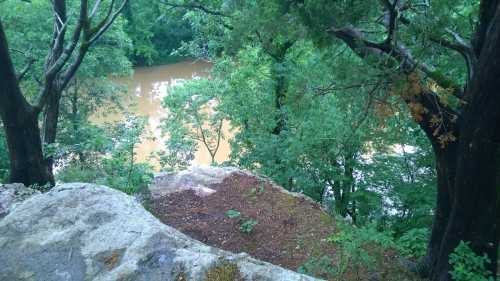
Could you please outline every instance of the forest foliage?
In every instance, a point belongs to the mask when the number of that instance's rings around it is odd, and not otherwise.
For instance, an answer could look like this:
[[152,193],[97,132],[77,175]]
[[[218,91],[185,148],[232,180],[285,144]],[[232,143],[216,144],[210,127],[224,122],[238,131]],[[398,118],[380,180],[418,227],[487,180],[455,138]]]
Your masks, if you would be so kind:
[[[323,204],[332,216],[352,224],[339,223],[341,230],[327,239],[342,245],[341,263],[330,269],[331,257],[316,257],[299,269],[307,274],[342,276],[348,265],[370,265],[372,257],[362,249],[364,244],[376,243],[385,248],[395,249],[409,260],[418,261],[428,255],[446,255],[445,265],[441,264],[438,257],[426,266],[439,268],[431,272],[436,280],[490,280],[496,256],[479,252],[487,241],[460,241],[456,236],[451,249],[446,245],[432,253],[433,216],[440,212],[439,193],[442,189],[443,155],[452,150],[458,155],[461,129],[463,107],[474,102],[463,94],[479,70],[472,66],[481,58],[471,55],[472,49],[464,38],[474,38],[483,16],[479,1],[384,1],[308,0],[304,1],[262,0],[242,1],[200,0],[153,1],[131,0],[111,27],[89,51],[77,73],[62,93],[57,140],[43,148],[45,157],[52,157],[57,161],[57,181],[87,181],[108,185],[133,194],[146,187],[153,177],[153,165],[137,161],[136,146],[144,140],[146,119],[127,113],[125,91],[112,81],[114,77],[129,75],[135,66],[167,63],[188,57],[207,60],[213,64],[209,77],[193,79],[171,89],[161,104],[169,112],[161,126],[166,138],[164,150],[155,154],[164,170],[175,171],[189,167],[197,150],[207,150],[212,158],[212,164],[234,165],[267,176],[289,190],[303,193]],[[0,1],[0,17],[7,35],[11,57],[17,70],[28,62],[31,68],[19,85],[29,100],[34,100],[44,69],[45,48],[50,44],[53,21],[50,1],[8,1]],[[95,125],[91,117],[103,105],[127,117],[113,124]],[[7,182],[9,173],[8,149],[4,131],[0,129],[0,181]],[[224,164],[215,162],[221,140],[226,138],[231,142],[231,156]],[[79,6],[70,0],[67,14],[75,14]],[[252,232],[251,222],[242,232]],[[225,124],[230,128],[230,135],[222,129]],[[446,164],[462,162],[457,158]]]

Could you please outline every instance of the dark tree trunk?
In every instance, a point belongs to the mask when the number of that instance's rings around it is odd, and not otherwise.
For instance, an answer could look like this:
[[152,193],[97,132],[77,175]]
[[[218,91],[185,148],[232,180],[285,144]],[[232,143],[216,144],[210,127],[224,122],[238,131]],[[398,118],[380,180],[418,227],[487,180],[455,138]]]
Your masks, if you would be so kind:
[[293,43],[287,43],[277,47],[274,53],[269,52],[273,60],[273,64],[271,70],[271,74],[276,83],[275,90],[274,89],[275,108],[277,113],[275,121],[277,122],[272,132],[275,135],[279,135],[285,129],[286,123],[286,114],[283,109],[285,102],[287,91],[287,83],[285,75],[283,72],[283,64],[285,61],[286,55],[289,49]]
[[[401,97],[411,106],[417,104],[425,109],[424,114],[413,112],[417,121],[432,143],[437,161],[438,187],[437,205],[435,211],[435,217],[427,256],[423,264],[431,280],[447,281],[451,278],[450,274],[449,255],[461,241],[468,241],[476,254],[480,255],[487,254],[491,262],[487,268],[496,276],[500,219],[499,200],[500,178],[499,174],[500,154],[500,1],[481,0],[480,4],[478,25],[473,36],[472,47],[461,43],[458,49],[466,58],[469,69],[465,92],[456,87],[452,93],[463,101],[460,112],[456,112],[449,106],[441,103],[439,97],[424,85],[418,94],[413,91]],[[331,28],[329,33],[345,42],[361,59],[379,58],[386,63],[388,56],[400,64],[401,74],[407,75],[409,82],[416,82],[423,72],[444,89],[450,85],[417,62],[406,47],[391,36],[394,29],[389,28],[388,40],[380,43],[368,41],[362,31],[351,26],[340,28]],[[431,116],[442,116],[439,131],[432,123]],[[396,20],[398,15],[393,11],[388,11]]]
[[[61,92],[55,89],[50,95],[48,99],[46,109],[44,113],[43,128],[43,143],[46,145],[50,145],[56,143],[57,130],[60,107]],[[52,179],[54,178],[53,173],[54,158],[52,155],[48,155],[46,159],[50,175]]]
[[[81,139],[80,126],[79,114],[78,109],[78,97],[79,93],[78,92],[79,88],[78,84],[78,81],[75,77],[74,82],[72,95],[70,100],[71,106],[71,120],[73,132],[72,135],[74,136],[74,140],[77,141]],[[81,164],[85,163],[86,159],[85,155],[82,150],[78,150],[77,155],[78,153],[78,158]]]
[[429,276],[429,275],[436,265],[443,238],[448,222],[452,204],[451,191],[453,190],[456,171],[456,153],[457,143],[451,143],[444,149],[434,143],[434,151],[436,158],[437,182],[437,190],[436,207],[434,211],[434,219],[426,256],[423,260],[419,269],[420,273],[425,276]]
[[[46,86],[49,93],[43,119],[43,131],[42,140],[45,145],[50,145],[55,143],[56,139],[60,102],[62,92],[62,88],[60,85],[61,78],[58,72],[52,80],[48,81]],[[66,0],[55,0],[53,4],[54,11],[58,16],[61,19],[54,21],[54,33],[63,28],[63,23],[67,21],[66,4]],[[64,46],[58,43],[56,39],[53,40],[52,53],[49,59],[46,63],[48,65],[52,65],[63,55]],[[54,181],[53,171],[54,159],[53,155],[48,155],[46,158],[50,176],[52,181]],[[65,32],[62,32],[59,39],[64,43]]]
[[277,113],[276,120],[276,124],[272,132],[275,135],[280,135],[283,130],[285,130],[286,122],[286,115],[283,109],[284,103],[286,96],[286,87],[285,78],[283,74],[276,74],[276,78],[275,101],[275,106]]
[[0,87],[0,114],[6,134],[10,160],[10,181],[22,183],[26,185],[34,185],[32,184],[44,185],[50,182],[50,178],[45,160],[43,154],[38,123],[38,114],[22,95],[8,50],[8,46],[2,24],[0,23],[0,76],[2,79],[2,84]]
[[43,158],[42,146],[40,138],[40,132],[38,124],[38,119],[36,115],[32,113],[27,113],[21,120],[7,116],[3,118],[9,151],[10,161],[10,182],[17,183],[22,183],[27,186],[35,184],[42,185],[49,183],[53,184],[47,161]]
[[[271,66],[271,76],[276,84],[274,90],[274,108],[276,113],[275,120],[275,125],[271,132],[272,135],[274,135],[279,139],[282,132],[286,130],[287,116],[284,107],[287,94],[287,83],[285,73],[283,73],[283,65],[285,61],[287,52],[293,44],[293,42],[289,41],[282,44],[278,44],[274,47],[263,45],[264,49],[272,59],[273,62]],[[293,177],[286,177],[287,172],[286,171],[287,168],[283,162],[281,151],[277,145],[275,151],[274,162],[276,168],[277,166],[280,179],[279,181],[281,185],[290,190],[293,190],[294,181]]]
[[453,190],[451,194],[453,199],[448,222],[442,241],[435,269],[432,275],[432,280],[451,280],[448,272],[450,268],[448,260],[451,253],[460,241],[469,241],[473,250],[479,255],[487,254],[491,262],[487,267],[496,277],[498,252],[500,215],[499,202],[499,194],[500,184],[498,171],[500,162],[499,154],[500,150],[500,25],[500,12],[497,7],[495,16],[492,21],[484,41],[475,74],[470,83],[465,95],[471,98],[464,111],[460,129],[460,135],[457,154],[457,167]]

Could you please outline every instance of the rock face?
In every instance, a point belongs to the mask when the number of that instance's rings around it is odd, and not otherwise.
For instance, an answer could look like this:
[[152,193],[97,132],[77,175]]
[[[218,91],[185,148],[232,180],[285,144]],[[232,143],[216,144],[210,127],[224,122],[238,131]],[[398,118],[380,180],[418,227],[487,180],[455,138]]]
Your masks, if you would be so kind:
[[163,173],[156,175],[154,181],[149,187],[149,189],[153,198],[157,198],[171,193],[192,190],[199,196],[203,196],[210,195],[216,191],[209,187],[214,184],[220,183],[228,176],[234,172],[241,171],[236,168],[228,167],[191,166],[188,170],[184,170],[177,173]]
[[0,280],[41,280],[46,281],[113,280],[128,281],[139,280],[158,281],[171,280],[175,281],[188,280],[199,281],[230,280],[267,280],[271,281],[318,280],[249,257],[245,254],[234,254],[207,246],[186,236],[174,229],[161,223],[149,213],[132,197],[107,187],[88,184],[75,183],[59,185],[47,193],[34,195],[9,209],[7,215],[0,219]]

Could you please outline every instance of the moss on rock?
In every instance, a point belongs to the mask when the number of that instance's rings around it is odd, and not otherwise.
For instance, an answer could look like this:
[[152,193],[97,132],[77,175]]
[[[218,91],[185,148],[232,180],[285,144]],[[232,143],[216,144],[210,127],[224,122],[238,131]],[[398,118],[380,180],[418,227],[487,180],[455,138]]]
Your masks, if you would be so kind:
[[240,274],[240,272],[237,265],[234,263],[227,262],[223,262],[209,269],[206,276],[205,281],[242,281],[243,279]]

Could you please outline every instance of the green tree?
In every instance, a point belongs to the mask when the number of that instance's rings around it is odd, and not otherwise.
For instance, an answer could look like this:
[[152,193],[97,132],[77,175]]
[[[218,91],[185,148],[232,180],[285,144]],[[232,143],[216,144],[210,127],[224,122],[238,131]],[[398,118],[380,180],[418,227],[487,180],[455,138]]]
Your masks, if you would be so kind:
[[[189,48],[193,53],[215,55],[238,55],[238,51],[258,44],[260,49],[265,49],[267,34],[272,34],[280,44],[295,39],[294,33],[284,34],[273,30],[295,30],[313,40],[325,50],[332,50],[330,57],[337,57],[339,48],[349,61],[338,60],[336,68],[332,68],[333,88],[345,88],[358,77],[365,81],[360,91],[352,93],[359,97],[359,93],[371,94],[368,84],[381,81],[385,94],[377,97],[381,104],[403,102],[431,144],[435,160],[437,180],[437,200],[428,251],[421,270],[433,280],[450,280],[448,257],[461,240],[471,241],[471,248],[478,254],[486,253],[492,262],[487,268],[495,276],[499,237],[498,152],[500,112],[500,96],[496,94],[500,69],[497,60],[499,56],[500,9],[497,1],[435,1],[431,3],[415,1],[334,1],[314,0],[282,1],[269,1],[220,2],[216,1],[179,1],[174,5],[200,12],[191,16],[196,31],[203,35],[210,34],[207,38],[197,37]],[[353,64],[348,73],[341,73],[346,62]],[[261,91],[265,100],[270,104],[268,91]],[[264,33],[263,40],[259,40],[259,33]],[[255,74],[260,75],[260,69],[254,69]],[[258,82],[272,84],[263,79]],[[262,140],[273,140],[263,136]],[[288,123],[290,115],[286,110]],[[290,93],[288,88],[287,101]]]
[[171,9],[160,1],[135,0],[128,3],[124,11],[124,15],[127,21],[126,26],[126,32],[131,39],[133,44],[133,48],[129,54],[130,59],[137,65],[157,65],[171,62],[182,58],[184,56],[173,55],[172,53],[181,46],[183,41],[190,41],[192,38],[192,32],[190,24],[184,17],[185,12]]
[[[34,13],[36,7],[53,19],[52,36],[44,24],[34,27],[41,32],[32,31],[35,36],[46,35],[41,42],[46,42],[50,46],[44,64],[42,62],[40,84],[36,89],[37,93],[32,105],[29,101],[29,95],[23,95],[23,91],[20,86],[20,82],[33,63],[33,59],[29,61],[27,66],[16,75],[3,26],[0,22],[0,59],[1,63],[0,72],[5,80],[5,85],[0,92],[0,112],[4,126],[9,149],[10,167],[10,182],[21,182],[27,185],[36,184],[44,185],[48,182],[54,183],[52,172],[53,157],[44,157],[42,149],[42,135],[44,144],[51,144],[55,142],[58,122],[60,101],[63,91],[75,75],[82,63],[87,53],[100,37],[109,29],[124,7],[127,2],[115,3],[115,1],[95,2],[93,6],[89,6],[88,1],[82,0],[78,5],[68,4],[63,0],[56,0],[50,5],[42,1],[35,1],[34,5],[27,8],[20,5],[31,5],[31,3],[9,2],[2,2],[2,11],[10,10],[18,12],[34,8],[25,14],[35,16],[27,25],[20,25],[17,31],[21,31],[23,27],[30,26],[40,18],[40,14]],[[41,135],[38,123],[39,115],[45,108],[43,134]],[[78,17],[68,17],[68,9]]]
[[190,81],[187,81],[182,85],[173,88],[163,100],[163,106],[168,112],[162,126],[163,132],[168,138],[166,145],[168,149],[163,157],[163,163],[168,165],[166,167],[172,169],[186,167],[193,158],[197,147],[201,145],[210,155],[212,164],[216,164],[215,157],[220,146],[223,135],[222,129],[224,122],[223,115],[217,111],[222,85],[216,81],[211,81],[205,78],[201,78]]
[[[448,257],[461,240],[471,241],[471,247],[478,253],[486,253],[493,262],[488,267],[495,275],[498,250],[498,225],[499,211],[498,188],[498,134],[497,125],[500,119],[500,99],[496,92],[500,68],[493,58],[498,58],[498,29],[500,25],[498,3],[494,1],[441,1],[421,6],[412,1],[385,1],[354,4],[345,2],[335,5],[322,1],[296,1],[296,7],[304,22],[321,34],[322,38],[331,38],[341,42],[367,63],[365,67],[372,67],[386,72],[390,82],[394,84],[395,94],[405,102],[433,146],[437,169],[437,201],[432,232],[423,271],[428,272],[432,280],[450,280]],[[371,28],[378,31],[370,34],[364,31]]]

